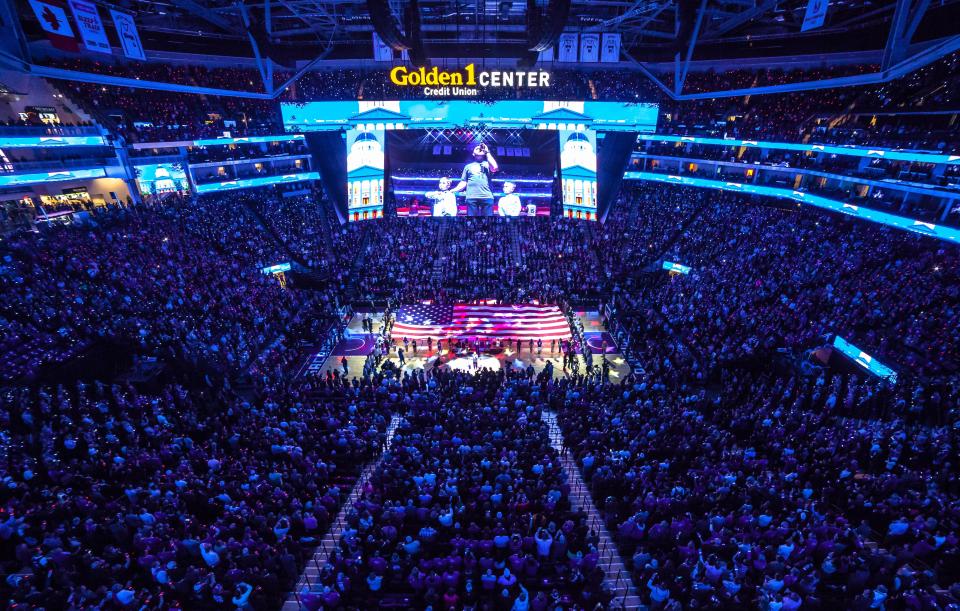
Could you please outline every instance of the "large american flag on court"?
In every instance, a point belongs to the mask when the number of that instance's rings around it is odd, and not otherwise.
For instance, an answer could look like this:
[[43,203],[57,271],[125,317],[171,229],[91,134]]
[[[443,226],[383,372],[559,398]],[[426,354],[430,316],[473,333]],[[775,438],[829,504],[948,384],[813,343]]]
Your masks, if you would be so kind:
[[398,310],[392,332],[394,338],[424,339],[428,338],[441,339],[460,337],[480,337],[508,339],[571,339],[571,332],[566,317],[556,305],[521,304],[507,305],[473,304],[442,305],[437,304],[402,305]]

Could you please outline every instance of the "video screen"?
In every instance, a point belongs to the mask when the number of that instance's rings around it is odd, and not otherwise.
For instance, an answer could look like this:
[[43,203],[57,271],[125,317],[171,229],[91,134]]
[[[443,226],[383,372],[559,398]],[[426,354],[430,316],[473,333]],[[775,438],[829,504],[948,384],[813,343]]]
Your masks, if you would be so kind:
[[562,194],[564,217],[596,220],[598,188],[597,177],[597,153],[596,132],[589,130],[559,130],[558,134],[561,145],[560,161],[562,180]]
[[136,180],[141,194],[148,195],[189,191],[189,185],[185,171],[181,163],[165,163],[161,164],[135,165]]
[[488,130],[479,127],[444,130],[396,130],[386,132],[387,154],[387,175],[395,201],[397,216],[449,217],[458,216],[503,216],[518,217],[549,216],[552,202],[558,197],[557,172],[558,147],[556,131],[529,129]]
[[385,132],[381,129],[352,129],[346,131],[347,159],[347,193],[348,213],[350,221],[378,218],[382,216],[384,197],[384,152]]

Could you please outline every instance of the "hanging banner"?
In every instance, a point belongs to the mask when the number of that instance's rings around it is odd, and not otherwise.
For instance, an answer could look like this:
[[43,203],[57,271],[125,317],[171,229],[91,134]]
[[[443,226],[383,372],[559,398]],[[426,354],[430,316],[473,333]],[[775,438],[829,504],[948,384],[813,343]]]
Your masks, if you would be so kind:
[[600,41],[600,33],[584,33],[580,35],[580,63],[595,63],[599,61]]
[[30,4],[42,28],[46,33],[53,46],[59,49],[74,52],[78,51],[78,45],[72,29],[69,23],[65,8],[57,3],[41,0],[30,0]]
[[824,23],[829,4],[829,0],[809,0],[806,10],[802,26],[800,31],[805,31],[821,27]]
[[67,0],[77,25],[80,35],[86,49],[95,52],[110,54],[111,48],[102,22],[99,16],[96,5],[86,0]]
[[541,62],[552,62],[554,59],[554,47],[551,46],[544,50],[539,53],[538,60]]
[[558,62],[577,62],[577,57],[578,33],[562,33],[559,37],[557,47]]
[[373,46],[373,56],[375,61],[393,61],[393,50],[390,46],[386,45],[376,32],[372,32]]
[[606,63],[617,63],[620,59],[620,53],[621,35],[618,33],[604,33],[602,36],[601,56],[600,61]]
[[132,15],[111,9],[110,12],[115,25],[120,42],[124,55],[128,58],[143,61],[146,59],[134,19]]

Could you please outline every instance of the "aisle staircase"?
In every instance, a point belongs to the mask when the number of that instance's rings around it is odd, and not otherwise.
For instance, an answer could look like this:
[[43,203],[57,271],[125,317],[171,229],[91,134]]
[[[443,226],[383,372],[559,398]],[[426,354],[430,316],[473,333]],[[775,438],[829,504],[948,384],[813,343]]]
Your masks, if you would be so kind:
[[558,453],[570,488],[570,499],[574,510],[586,513],[589,528],[596,533],[599,540],[597,546],[600,557],[599,566],[604,570],[606,583],[614,594],[614,598],[611,602],[611,609],[640,609],[644,607],[632,581],[631,574],[621,559],[618,549],[606,528],[603,520],[593,501],[588,487],[584,482],[575,460],[571,454],[565,447],[563,436],[557,421],[556,413],[549,411],[543,411],[543,421],[548,426],[551,445]]
[[[339,547],[341,536],[347,525],[347,515],[353,505],[361,496],[364,488],[372,475],[378,469],[382,458],[382,454],[380,458],[368,464],[361,473],[349,495],[344,501],[328,532],[324,536],[297,583],[294,590],[290,594],[282,607],[282,611],[298,611],[303,608],[299,600],[299,593],[305,587],[309,588],[320,587],[319,579],[322,570],[333,551]],[[384,453],[390,448],[400,421],[400,416],[394,413],[387,428],[384,449]]]
[[520,245],[519,230],[518,232],[517,223],[511,222],[508,225],[508,234],[510,242],[510,248],[515,265],[515,269],[523,269],[525,268]]
[[337,259],[331,235],[331,231],[340,230],[340,224],[338,218],[331,221],[328,206],[334,205],[330,201],[323,198],[314,201],[320,219],[320,223],[323,228],[322,233],[325,252],[326,255],[325,260],[332,262],[337,260]]
[[348,278],[349,290],[352,294],[356,288],[357,282],[360,278],[359,274],[364,262],[371,234],[368,232],[364,232],[359,245],[355,252],[354,258],[350,264],[350,272]]
[[[116,133],[118,127],[115,122],[99,109],[88,104],[79,96],[72,92],[65,82],[61,85],[59,81],[44,79],[40,80],[49,87],[50,100],[55,100],[54,94],[59,94],[64,102],[64,106],[82,122],[95,123]],[[72,120],[69,115],[64,118],[68,121]],[[54,102],[50,106],[57,106]],[[41,103],[46,100],[39,100]]]
[[446,242],[446,237],[449,231],[449,226],[448,219],[440,219],[438,223],[438,229],[436,245],[436,251],[439,255],[434,258],[431,275],[434,280],[438,280],[443,276],[444,263],[450,251]]
[[[293,261],[304,268],[308,268],[307,262],[297,253],[292,249],[283,237],[275,228],[263,212],[249,202],[243,201],[243,207],[260,227],[268,240],[272,241]],[[277,205],[279,201],[275,201],[266,202],[265,205]]]

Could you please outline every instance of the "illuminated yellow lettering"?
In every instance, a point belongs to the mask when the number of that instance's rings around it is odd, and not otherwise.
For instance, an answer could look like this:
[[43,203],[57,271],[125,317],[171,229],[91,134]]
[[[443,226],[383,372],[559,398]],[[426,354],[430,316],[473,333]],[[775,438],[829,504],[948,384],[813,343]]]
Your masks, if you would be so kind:
[[407,71],[406,67],[402,66],[398,66],[391,69],[390,76],[391,82],[397,85],[403,86],[407,85]]
[[475,72],[475,66],[473,63],[466,65],[464,69],[467,74],[466,85],[476,85]]

